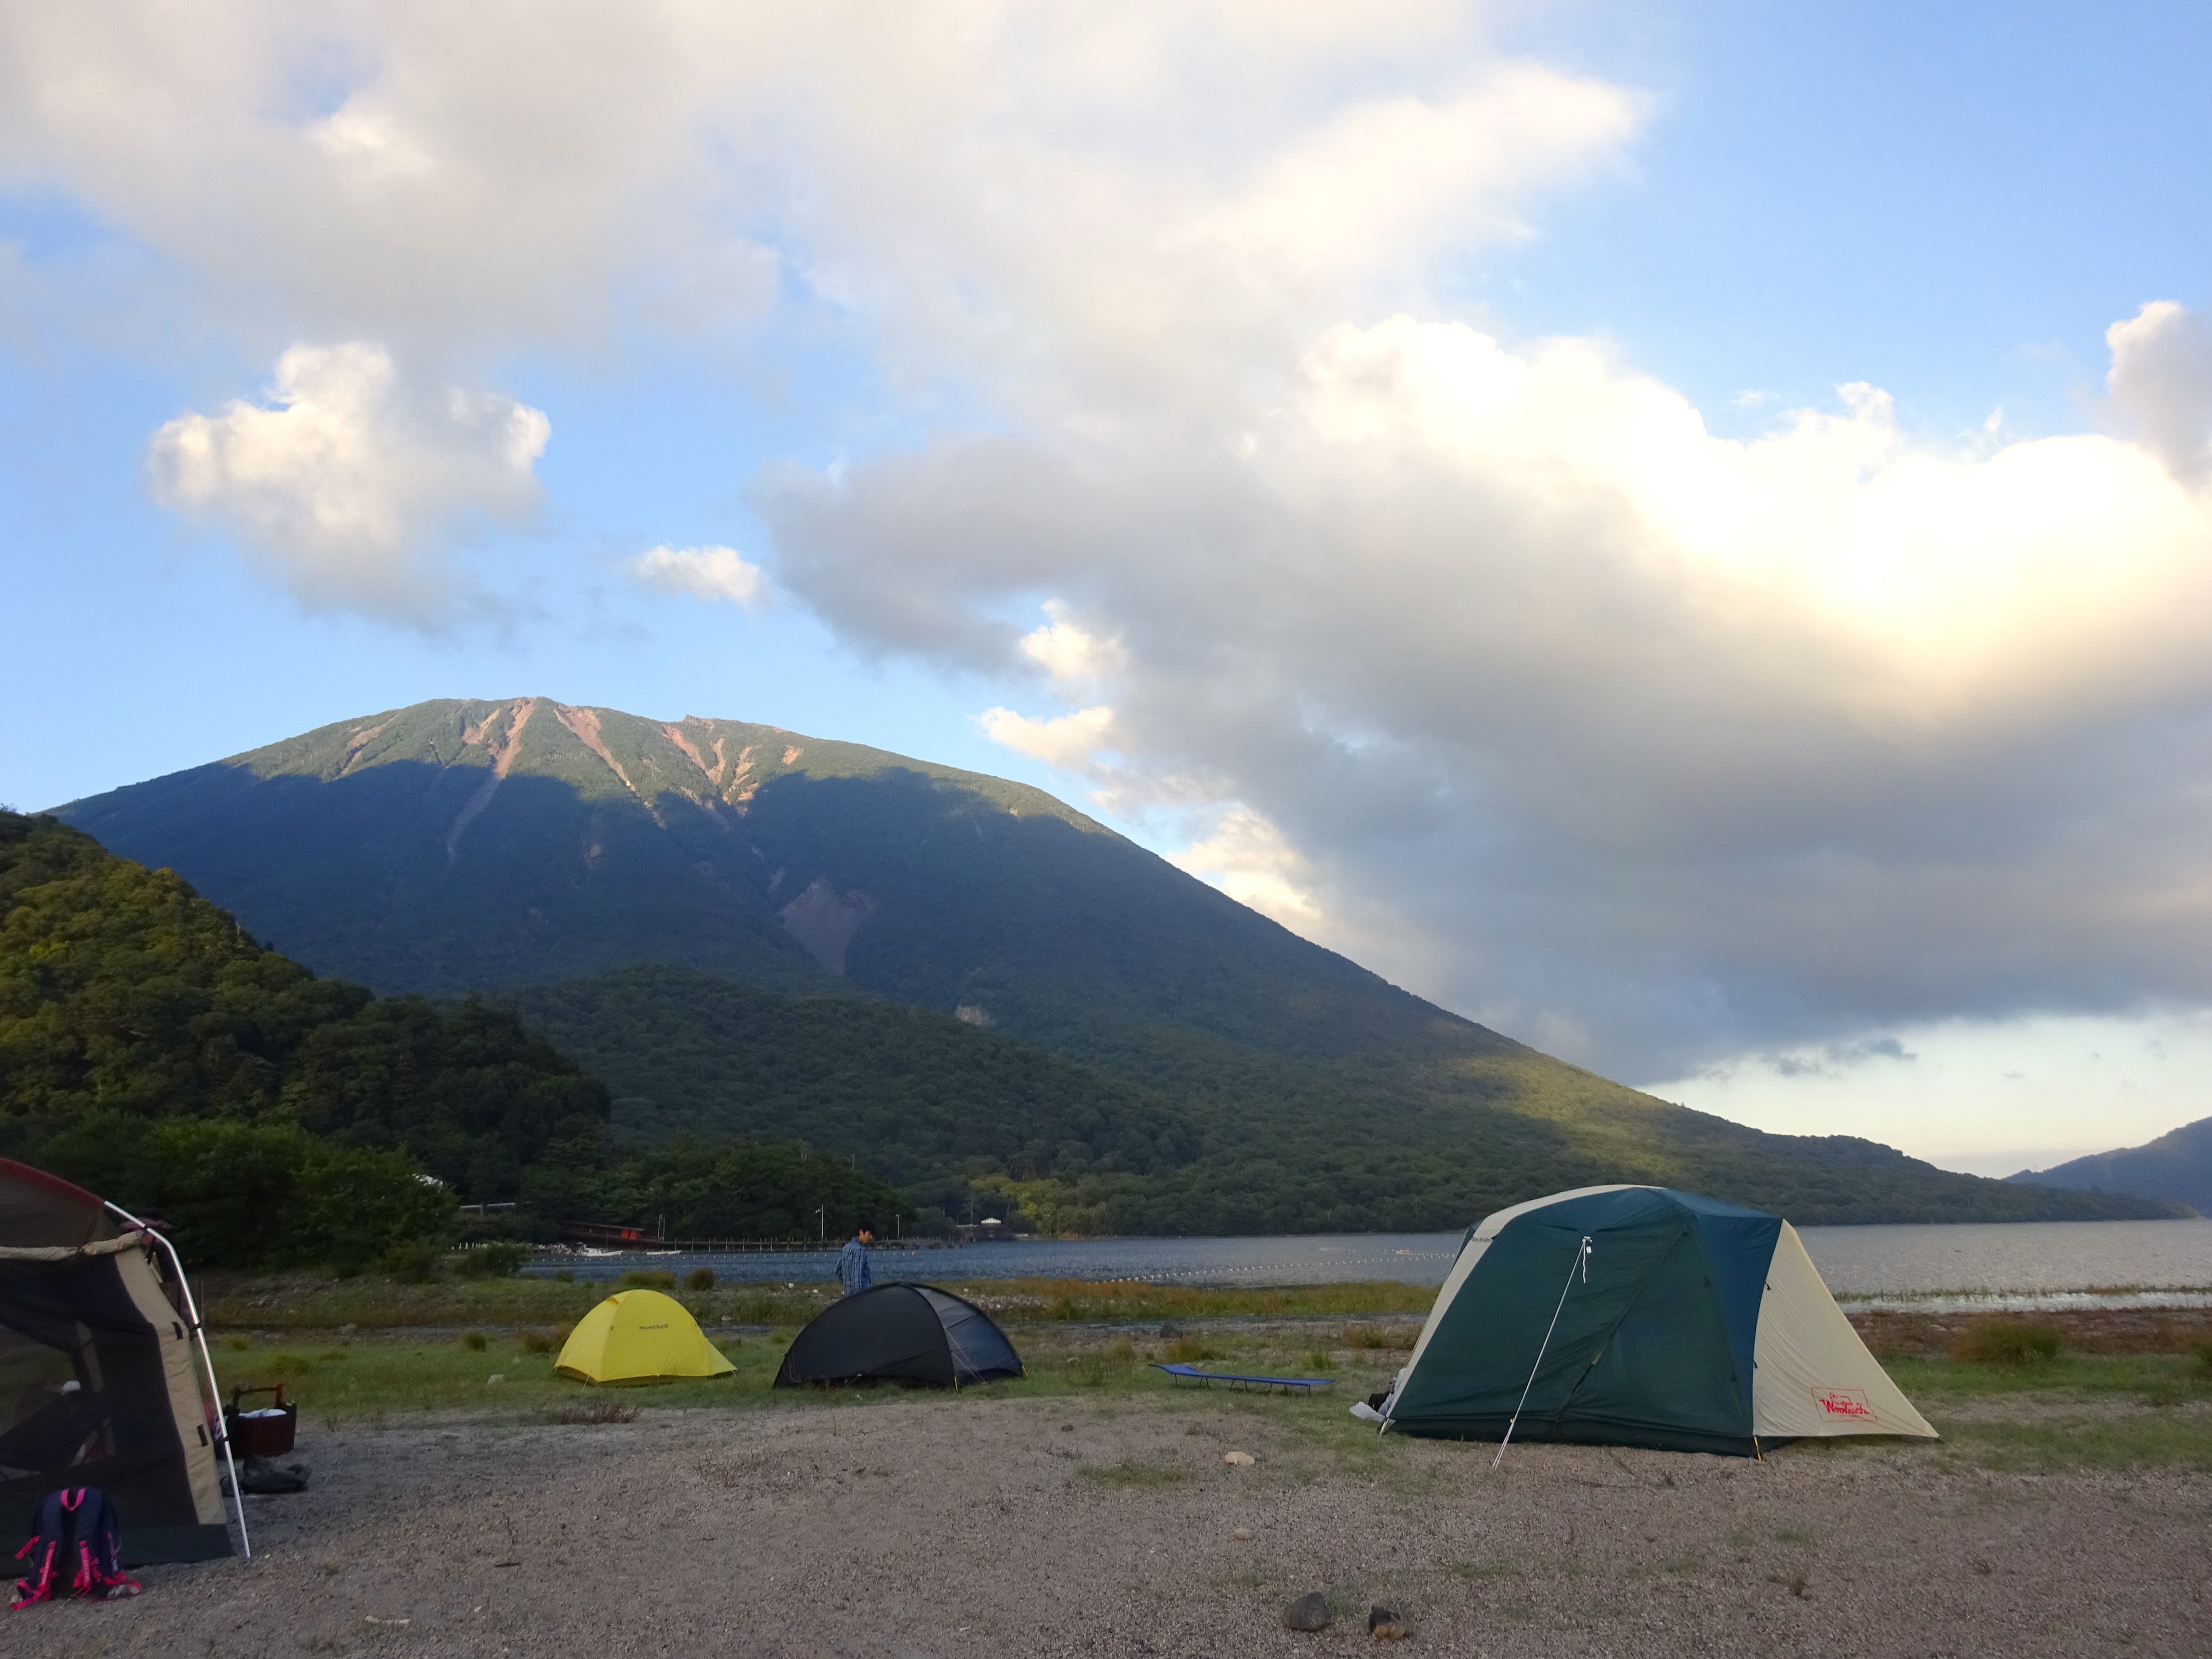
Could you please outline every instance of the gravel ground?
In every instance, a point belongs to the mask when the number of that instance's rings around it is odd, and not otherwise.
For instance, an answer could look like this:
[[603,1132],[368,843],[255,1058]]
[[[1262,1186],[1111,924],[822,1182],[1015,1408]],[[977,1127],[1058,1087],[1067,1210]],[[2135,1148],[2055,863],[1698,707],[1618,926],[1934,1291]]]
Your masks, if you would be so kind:
[[[249,1500],[260,1553],[253,1562],[148,1570],[138,1601],[38,1607],[4,1617],[9,1655],[495,1656],[898,1659],[902,1656],[1314,1655],[1364,1649],[1370,1601],[1401,1611],[1414,1649],[1462,1656],[1802,1655],[2202,1655],[2212,1647],[2204,1596],[2212,1477],[2193,1474],[2021,1476],[1974,1470],[1940,1447],[1879,1445],[1781,1450],[1761,1462],[1587,1448],[1516,1447],[1494,1476],[1488,1447],[1375,1438],[1329,1402],[1166,1392],[1054,1399],[878,1395],[863,1403],[734,1413],[648,1411],[632,1425],[507,1426],[459,1421],[303,1437],[313,1488],[301,1497]],[[1284,1631],[1283,1606],[1314,1589],[1328,1591],[1339,1622],[1318,1636]],[[1254,1453],[1252,1468],[1225,1466],[1227,1450]]]

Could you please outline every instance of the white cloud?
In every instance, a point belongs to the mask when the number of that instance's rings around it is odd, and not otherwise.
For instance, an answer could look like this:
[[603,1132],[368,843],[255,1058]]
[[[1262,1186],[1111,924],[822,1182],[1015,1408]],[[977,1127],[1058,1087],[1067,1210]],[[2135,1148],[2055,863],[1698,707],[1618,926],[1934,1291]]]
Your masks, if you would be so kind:
[[533,468],[550,435],[544,413],[500,395],[449,388],[433,397],[410,396],[389,354],[372,343],[293,346],[278,361],[268,405],[235,400],[213,416],[187,412],[157,429],[148,452],[150,487],[160,503],[231,534],[254,563],[312,610],[349,609],[422,627],[445,621],[460,588],[443,555],[452,537],[478,513],[515,520],[534,510],[539,496]]
[[993,742],[1060,769],[1080,772],[1093,770],[1101,750],[1111,744],[1114,738],[1114,711],[1109,707],[1098,706],[1048,720],[1034,720],[1002,707],[994,707],[977,718],[985,733]]
[[[1431,995],[1605,1067],[1640,1076],[1928,1019],[2212,999],[2212,898],[2198,785],[2212,751],[2212,514],[2149,447],[2094,434],[1945,448],[1908,439],[1882,392],[1850,385],[1830,409],[1785,414],[1754,441],[1716,438],[1686,400],[1587,340],[1507,346],[1462,324],[1401,319],[1322,329],[1285,373],[1280,392],[1209,445],[1174,427],[1148,442],[1071,422],[1028,441],[957,441],[854,465],[837,479],[785,476],[761,492],[794,587],[856,637],[968,667],[1016,667],[1041,656],[996,619],[1025,592],[1069,596],[1051,625],[1115,641],[1110,786],[1133,801],[1152,782],[1182,810],[1242,807],[1306,861],[1297,876],[1209,848],[1215,866],[1289,882],[1270,906]],[[1084,744],[1030,720],[1023,751],[1081,764]]]
[[1192,874],[1211,882],[1235,899],[1298,931],[1312,931],[1323,919],[1312,888],[1313,874],[1310,863],[1273,823],[1241,805],[1225,812],[1209,836],[1180,852],[1169,854],[1169,861]]
[[724,600],[751,610],[767,597],[766,578],[763,570],[732,549],[721,546],[680,549],[662,545],[647,550],[628,562],[630,574],[643,584],[665,592],[688,595],[706,601]]
[[2185,484],[2198,484],[2212,471],[2212,327],[2173,301],[2145,304],[2135,317],[2113,324],[2106,335],[2113,359],[2107,385],[2113,404],[2133,424],[2143,445],[2158,456],[2175,478]]

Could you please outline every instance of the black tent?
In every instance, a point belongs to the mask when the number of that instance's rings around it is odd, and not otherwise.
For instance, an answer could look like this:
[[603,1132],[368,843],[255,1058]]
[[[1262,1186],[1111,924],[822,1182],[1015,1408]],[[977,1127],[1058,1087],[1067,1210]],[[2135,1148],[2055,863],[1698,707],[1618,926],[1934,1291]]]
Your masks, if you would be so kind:
[[233,1553],[216,1465],[218,1431],[211,1405],[214,1379],[173,1254],[166,1285],[157,1254],[168,1246],[77,1187],[22,1164],[0,1158],[0,1517],[26,1517],[43,1494],[62,1486],[99,1486],[114,1500],[123,1528],[125,1562],[132,1565],[210,1559]]
[[1024,1373],[1021,1361],[1004,1333],[981,1308],[934,1286],[899,1284],[878,1286],[843,1299],[825,1309],[793,1339],[775,1378],[775,1386],[891,1378],[955,1388]]

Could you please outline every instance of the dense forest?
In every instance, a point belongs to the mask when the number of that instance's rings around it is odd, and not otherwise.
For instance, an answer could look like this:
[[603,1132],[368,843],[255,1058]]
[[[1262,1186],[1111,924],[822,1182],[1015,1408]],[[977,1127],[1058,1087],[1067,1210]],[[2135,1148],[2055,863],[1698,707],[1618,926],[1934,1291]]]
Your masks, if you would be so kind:
[[1541,1193],[1616,1181],[1650,1181],[1756,1205],[1805,1222],[2000,1220],[2165,1213],[2156,1204],[2108,1194],[2062,1194],[1954,1174],[1863,1139],[1773,1136],[1638,1094],[1514,1044],[1470,1058],[1444,1044],[1391,1056],[1261,1055],[1188,1034],[1166,1033],[1143,1057],[1141,1084],[940,1015],[848,995],[794,997],[732,984],[693,969],[648,964],[510,995],[520,1017],[610,1083],[616,1136],[628,1146],[653,1146],[678,1136],[803,1137],[815,1146],[850,1154],[926,1208],[959,1216],[979,1195],[1046,1232],[1206,1234],[1447,1230]]
[[634,1221],[665,1212],[724,1232],[799,1231],[799,1208],[848,1220],[864,1206],[894,1213],[899,1195],[845,1164],[791,1147],[732,1146],[690,1164],[729,1182],[722,1200],[702,1199],[664,1159],[622,1155],[607,1142],[605,1086],[502,1009],[471,997],[447,1008],[316,976],[258,942],[175,875],[123,860],[56,821],[0,811],[0,1153],[45,1166],[131,1208],[161,1211],[192,1259],[222,1265],[327,1261],[357,1268],[406,1242],[448,1237],[457,1201],[537,1201],[524,1219],[538,1231],[562,1218]]

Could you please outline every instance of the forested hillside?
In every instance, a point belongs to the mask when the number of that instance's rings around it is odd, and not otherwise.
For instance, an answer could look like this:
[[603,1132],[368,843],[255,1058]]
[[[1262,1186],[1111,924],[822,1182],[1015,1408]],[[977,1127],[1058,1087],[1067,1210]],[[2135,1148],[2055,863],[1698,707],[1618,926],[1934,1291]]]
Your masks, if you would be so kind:
[[[605,1086],[501,1009],[471,997],[444,1009],[416,997],[380,999],[358,986],[319,977],[261,944],[176,876],[108,854],[88,836],[52,821],[0,811],[0,1153],[47,1166],[126,1206],[161,1208],[178,1222],[179,1243],[206,1261],[369,1261],[404,1239],[444,1237],[457,1199],[499,1201],[525,1196],[526,1176],[555,1161],[576,1179],[548,1193],[617,1201],[639,1197],[656,1175],[611,1159],[602,1139],[609,1099]],[[763,1219],[778,1223],[802,1193],[809,1212],[835,1188],[839,1214],[900,1201],[878,1183],[825,1169]],[[786,1181],[796,1167],[784,1151],[737,1148]],[[576,1218],[637,1219],[637,1212]]]
[[2212,1117],[2186,1124],[2141,1146],[2089,1155],[2039,1171],[2024,1171],[2008,1178],[2015,1182],[2081,1191],[2135,1194],[2187,1206],[2200,1214],[2212,1214]]
[[617,1135],[647,1146],[680,1136],[803,1134],[813,1146],[848,1152],[920,1201],[958,1214],[972,1190],[1007,1200],[1047,1231],[1207,1233],[1449,1229],[1525,1197],[1583,1184],[1641,1179],[1770,1207],[1802,1221],[2000,1219],[2162,1212],[2132,1199],[2058,1195],[1950,1173],[1863,1139],[1774,1137],[1641,1096],[1521,1049],[1426,1085],[1394,1079],[1388,1094],[1352,1066],[1301,1060],[1249,1064],[1206,1090],[1144,1087],[940,1016],[848,996],[794,998],[733,985],[693,969],[647,965],[514,994],[521,1015],[610,1082]]

